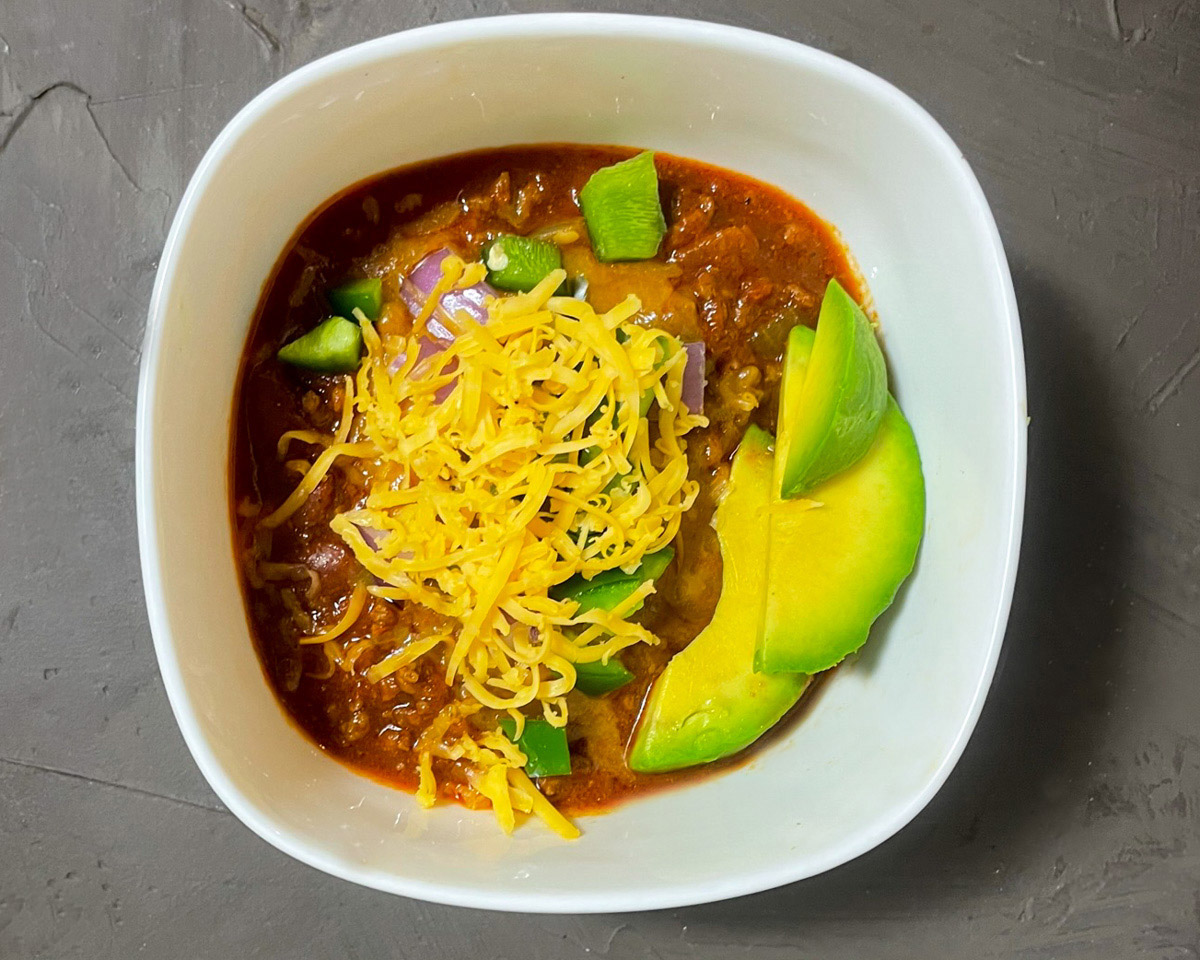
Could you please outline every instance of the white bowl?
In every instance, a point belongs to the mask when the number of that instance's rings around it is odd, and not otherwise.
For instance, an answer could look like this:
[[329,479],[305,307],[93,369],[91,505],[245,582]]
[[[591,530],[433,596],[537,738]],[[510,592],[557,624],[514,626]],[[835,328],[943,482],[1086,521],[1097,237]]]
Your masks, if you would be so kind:
[[[214,141],[185,192],[165,247],[150,307],[138,405],[137,484],[140,545],[148,608],[164,683],[185,739],[216,794],[243,822],[276,847],[322,870],[379,889],[448,904],[542,912],[621,911],[680,906],[750,893],[818,874],[863,853],[898,831],[931,799],[964,749],[992,678],[1009,608],[1019,545],[1026,457],[1025,383],[1017,312],[1004,253],[984,196],[958,149],[930,116],[889,84],[840,59],[783,39],[701,22],[628,16],[551,14],[454,22],[384,37],[321,59],[280,80],[245,107]],[[726,166],[783,187],[841,230],[869,283],[882,324],[896,392],[919,437],[928,486],[928,527],[916,572],[860,658],[839,670],[805,719],[743,768],[625,804],[607,815],[582,818],[583,838],[568,844],[531,823],[504,837],[490,815],[444,804],[426,813],[409,796],[363,778],[324,755],[286,719],[266,683],[248,633],[235,567],[227,501],[231,402],[240,354],[263,281],[295,227],[320,203],[360,178],[407,163],[474,148],[547,140],[642,145]]]

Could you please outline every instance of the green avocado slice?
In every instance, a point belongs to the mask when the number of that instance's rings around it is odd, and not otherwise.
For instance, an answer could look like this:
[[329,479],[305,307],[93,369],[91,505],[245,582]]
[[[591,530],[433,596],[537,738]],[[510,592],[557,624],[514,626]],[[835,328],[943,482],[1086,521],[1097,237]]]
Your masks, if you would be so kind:
[[[887,395],[886,407],[870,448],[856,463],[810,490],[806,499],[774,501],[769,528],[765,615],[755,666],[769,674],[816,673],[831,667],[864,644],[872,623],[891,603],[901,583],[913,569],[925,519],[925,490],[920,458],[912,430],[893,399]],[[799,392],[809,351],[813,353],[807,376],[816,375],[816,356],[811,332],[796,327],[789,338],[784,389]],[[780,422],[804,412],[784,399]]]
[[[797,378],[785,359],[784,382],[781,392],[779,440],[777,447],[777,490],[784,499],[806,494],[816,485],[852,465],[869,451],[888,401],[887,372],[882,353],[868,318],[836,279],[829,281],[823,298],[810,357],[806,357],[808,373]],[[791,337],[804,328],[794,328]]]
[[811,678],[803,675],[767,675],[754,672],[755,647],[763,617],[766,580],[766,537],[763,532],[769,509],[773,469],[772,436],[752,425],[744,436],[734,458],[729,484],[714,517],[723,560],[722,591],[711,622],[686,648],[672,658],[654,684],[638,725],[627,763],[636,772],[662,772],[709,762],[741,751],[774,725],[800,697]]

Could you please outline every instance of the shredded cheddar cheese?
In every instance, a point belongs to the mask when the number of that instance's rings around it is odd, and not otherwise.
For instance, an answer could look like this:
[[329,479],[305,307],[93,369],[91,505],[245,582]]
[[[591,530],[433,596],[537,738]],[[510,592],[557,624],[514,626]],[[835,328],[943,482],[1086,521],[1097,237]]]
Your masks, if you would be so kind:
[[335,640],[347,631],[357,620],[364,608],[367,598],[367,593],[365,587],[359,586],[353,592],[343,614],[336,623],[327,630],[312,636],[302,637],[298,642],[303,645],[310,644],[321,644]]
[[[688,476],[684,435],[705,421],[680,403],[686,352],[676,337],[633,323],[641,307],[633,296],[601,315],[585,302],[555,295],[566,274],[555,270],[530,292],[490,300],[486,325],[462,313],[447,319],[455,339],[437,353],[421,349],[424,330],[444,292],[479,282],[483,267],[449,256],[408,337],[383,337],[365,317],[359,317],[367,353],[353,383],[347,380],[345,412],[335,436],[318,441],[298,430],[280,438],[281,458],[292,438],[324,447],[292,495],[261,523],[268,529],[280,525],[304,502],[338,457],[356,457],[370,481],[363,506],[335,517],[330,525],[376,582],[361,590],[381,600],[422,604],[458,624],[453,633],[414,639],[369,667],[366,676],[375,683],[440,647],[447,683],[465,695],[446,708],[418,737],[420,802],[430,804],[437,797],[433,758],[464,761],[473,772],[472,787],[490,802],[504,830],[512,830],[516,813],[533,813],[566,838],[579,833],[539,792],[522,769],[526,757],[496,728],[495,713],[511,715],[519,733],[532,707],[554,726],[565,726],[576,664],[607,660],[626,647],[658,639],[631,618],[655,587],[648,581],[615,609],[580,612],[576,600],[551,598],[550,589],[577,574],[589,577],[613,567],[633,571],[644,557],[670,544],[699,488]],[[357,591],[338,625],[301,642],[329,644],[363,609]]]

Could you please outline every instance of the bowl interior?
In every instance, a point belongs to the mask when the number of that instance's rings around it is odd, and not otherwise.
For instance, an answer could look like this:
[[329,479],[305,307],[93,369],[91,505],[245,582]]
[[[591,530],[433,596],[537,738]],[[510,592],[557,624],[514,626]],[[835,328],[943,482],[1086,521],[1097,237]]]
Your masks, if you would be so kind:
[[[789,42],[705,24],[623,17],[541,16],[452,24],[389,37],[336,55],[286,78],[241,113],[212,147],[184,200],[164,256],[152,308],[139,415],[139,496],[147,595],[165,682],[189,745],[220,797],[263,837],[318,867],[384,889],[451,903],[530,910],[634,910],[716,899],[814,874],[869,849],[907,822],[938,788],[970,733],[993,670],[1011,592],[1024,477],[1024,382],[1010,281],[987,206],[958,151],[926,114],[886,84],[843,62]],[[928,527],[917,570],[861,657],[839,670],[804,721],[742,769],[584,819],[582,839],[565,844],[533,823],[503,837],[490,815],[446,805],[423,812],[408,795],[375,784],[325,757],[286,720],[266,684],[248,634],[234,567],[226,497],[230,409],[238,361],[261,285],[295,226],[328,197],[359,178],[406,163],[472,148],[542,140],[645,145],[740,170],[790,191],[841,230],[868,281],[880,319],[895,389],[920,442],[928,486]]]

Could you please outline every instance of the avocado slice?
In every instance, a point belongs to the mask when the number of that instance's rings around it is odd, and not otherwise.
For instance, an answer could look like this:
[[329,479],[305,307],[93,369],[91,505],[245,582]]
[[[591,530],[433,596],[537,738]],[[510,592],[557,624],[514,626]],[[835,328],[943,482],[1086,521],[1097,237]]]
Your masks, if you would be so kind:
[[[812,489],[807,500],[775,500],[768,530],[768,555],[764,627],[757,649],[756,667],[769,674],[817,673],[833,666],[864,643],[874,620],[890,605],[900,584],[912,571],[924,526],[925,490],[919,452],[911,429],[892,397],[886,395],[886,406],[870,449],[855,464]],[[788,339],[784,390],[809,396],[806,380],[818,374],[816,348],[812,332],[796,327]],[[785,395],[781,413],[781,427],[803,411]]]
[[783,499],[799,496],[853,464],[869,450],[886,409],[888,397],[887,372],[882,353],[868,318],[837,280],[830,280],[823,297],[806,376],[793,376],[785,360],[785,382],[781,392],[779,441],[777,447],[777,488]]
[[672,658],[653,685],[638,726],[628,760],[629,767],[636,772],[662,772],[709,762],[742,750],[775,724],[798,699],[811,679],[803,675],[767,675],[754,672],[755,647],[763,617],[767,572],[765,527],[769,510],[773,470],[772,435],[751,425],[734,456],[730,480],[714,518],[723,560],[722,590],[711,622],[686,648]]

